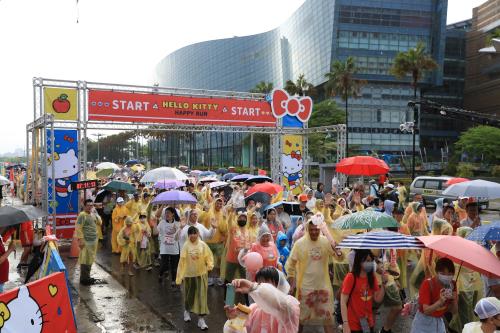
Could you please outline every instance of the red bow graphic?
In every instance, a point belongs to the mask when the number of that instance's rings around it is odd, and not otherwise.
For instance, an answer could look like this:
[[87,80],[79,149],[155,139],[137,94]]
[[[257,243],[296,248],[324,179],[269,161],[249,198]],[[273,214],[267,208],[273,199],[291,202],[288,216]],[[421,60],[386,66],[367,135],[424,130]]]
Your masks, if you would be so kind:
[[311,115],[312,111],[312,100],[309,96],[303,97],[293,96],[289,96],[287,92],[280,89],[275,89],[272,94],[272,102],[271,104],[273,113],[275,117],[280,118],[287,114],[292,116],[296,116],[299,120],[303,122],[307,122]]
[[290,155],[293,159],[301,160],[301,152],[299,151],[292,151]]

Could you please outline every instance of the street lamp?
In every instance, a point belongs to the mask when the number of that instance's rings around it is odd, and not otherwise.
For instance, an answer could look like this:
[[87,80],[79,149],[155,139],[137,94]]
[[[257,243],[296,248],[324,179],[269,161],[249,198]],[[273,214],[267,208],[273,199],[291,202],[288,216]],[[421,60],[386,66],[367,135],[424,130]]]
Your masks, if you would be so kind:
[[104,135],[100,133],[96,133],[98,134],[92,134],[93,136],[97,136],[97,162],[101,161],[100,160],[100,137]]
[[415,172],[416,140],[416,133],[418,130],[418,107],[416,101],[410,101],[408,104],[408,108],[413,110],[413,122],[407,122],[400,124],[400,128],[401,132],[406,133],[412,133],[412,180],[415,179]]

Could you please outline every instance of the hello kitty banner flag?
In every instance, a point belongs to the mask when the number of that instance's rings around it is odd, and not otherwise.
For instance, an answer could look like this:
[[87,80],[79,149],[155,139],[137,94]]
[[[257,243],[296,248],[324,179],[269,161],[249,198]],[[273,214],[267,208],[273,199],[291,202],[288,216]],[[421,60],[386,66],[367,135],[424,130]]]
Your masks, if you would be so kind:
[[[53,203],[49,203],[48,213],[52,215],[54,208],[56,213],[56,227],[55,234],[58,239],[71,239],[73,235],[75,225],[78,212],[79,192],[71,188],[71,183],[78,181],[80,165],[78,158],[78,137],[77,130],[60,130],[58,129],[54,131],[54,152],[52,154],[51,131],[47,129],[47,147],[48,157],[47,164],[48,186],[49,197],[54,199]],[[54,169],[54,184],[52,184],[52,173]],[[51,221],[51,215],[48,220]]]
[[302,193],[304,188],[304,164],[305,164],[303,156],[303,138],[299,135],[285,135],[283,138],[283,150],[281,156],[281,172],[283,176],[283,185],[295,195]]
[[59,272],[6,292],[0,295],[0,333],[48,333],[61,332],[68,333],[77,332],[68,289],[64,273]]

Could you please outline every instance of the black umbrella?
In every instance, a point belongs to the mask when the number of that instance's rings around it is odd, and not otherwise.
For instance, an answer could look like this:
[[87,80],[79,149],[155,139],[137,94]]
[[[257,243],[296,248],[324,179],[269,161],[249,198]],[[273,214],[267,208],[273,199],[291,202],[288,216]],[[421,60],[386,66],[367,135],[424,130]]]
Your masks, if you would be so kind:
[[271,200],[271,196],[267,193],[261,192],[256,192],[244,198],[245,202],[245,205],[248,205],[248,201],[253,199],[256,203],[259,202],[263,205],[262,206],[259,212],[263,213],[265,207],[270,204]]
[[223,175],[227,173],[228,171],[228,170],[224,168],[220,168],[216,170],[215,173],[221,175]]
[[48,214],[40,209],[30,205],[24,205],[22,206],[8,206],[0,207],[0,227],[9,226],[25,222],[39,218],[47,216]]
[[240,174],[236,173],[226,173],[221,179],[222,181],[226,181],[230,180],[234,177]]
[[257,183],[271,182],[272,184],[273,180],[270,177],[261,175],[256,175],[258,176],[253,176],[249,178],[244,181],[246,184]]
[[94,201],[94,203],[102,203],[104,199],[107,195],[111,195],[113,193],[110,191],[105,189],[101,189],[96,195],[96,197]]

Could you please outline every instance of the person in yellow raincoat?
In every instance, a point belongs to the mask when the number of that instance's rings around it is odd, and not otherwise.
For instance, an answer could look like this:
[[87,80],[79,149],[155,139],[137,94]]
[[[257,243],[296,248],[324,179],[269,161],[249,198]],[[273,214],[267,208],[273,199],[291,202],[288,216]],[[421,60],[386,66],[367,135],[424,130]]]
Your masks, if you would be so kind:
[[333,311],[333,290],[330,282],[328,266],[330,257],[335,253],[331,243],[326,237],[320,234],[320,228],[315,219],[311,218],[306,224],[307,231],[303,237],[298,240],[293,247],[286,264],[286,269],[292,290],[296,289],[296,297],[300,303],[300,325],[299,332],[303,330],[303,325],[308,325],[323,326],[325,332],[334,332],[333,324],[334,320]]
[[[481,277],[479,273],[459,265],[455,263],[455,270],[460,272],[458,276],[457,286],[458,294],[458,312],[454,314],[449,326],[454,330],[460,333],[465,325],[465,324],[478,320],[474,312],[474,306],[483,296],[483,285]],[[469,227],[461,227],[457,229],[457,236],[465,238],[474,230]]]
[[425,212],[425,206],[421,203],[415,202],[411,204],[412,213],[408,216],[407,225],[410,231],[411,235],[416,236],[421,236],[428,235],[428,231],[427,227],[428,225],[427,216]]
[[145,210],[145,206],[143,210],[143,203],[138,192],[133,193],[133,199],[128,201],[125,205],[129,212],[129,216],[131,216],[134,220],[138,218],[139,213],[144,210]]
[[214,265],[213,256],[211,251],[206,243],[199,239],[199,230],[195,227],[191,225],[188,229],[188,236],[189,240],[184,243],[181,252],[177,271],[176,282],[178,285],[183,284],[184,312],[184,321],[187,322],[191,320],[190,316],[190,312],[194,313],[198,315],[198,327],[203,330],[209,329],[204,320],[204,316],[209,313],[207,297],[208,289],[208,272],[213,269]]
[[[413,201],[408,204],[405,209],[404,214],[402,221],[405,225],[406,224],[409,217],[413,212],[412,204],[415,203],[423,203],[423,199],[422,195],[417,193],[418,194],[414,194]],[[424,210],[425,212],[425,208],[424,206]]]
[[92,200],[88,199],[84,203],[84,209],[78,216],[76,224],[76,237],[78,238],[80,250],[78,261],[80,265],[80,283],[84,285],[89,285],[93,283],[94,279],[90,278],[91,267],[95,259],[98,243],[98,233],[97,231],[100,227],[102,223],[101,219],[93,206]]
[[248,235],[249,243],[251,244],[256,242],[257,240],[258,232],[260,227],[259,222],[259,218],[256,213],[252,212],[247,212],[249,223],[247,226],[248,230]]
[[153,243],[151,241],[152,232],[151,228],[148,223],[147,218],[147,212],[142,212],[139,216],[139,222],[137,225],[138,230],[137,249],[137,262],[138,268],[143,268],[148,271],[152,269],[152,259],[151,255]]
[[[325,200],[321,199],[317,199],[315,203],[315,208],[314,206],[313,213],[315,213],[315,214],[319,212],[323,214],[325,221],[326,224],[329,225],[333,222],[333,219],[331,218],[331,214],[329,206],[330,206],[330,199],[329,201],[326,197]],[[330,197],[331,199],[331,194]]]
[[127,207],[125,207],[123,197],[118,197],[117,200],[117,204],[113,210],[112,215],[112,233],[111,237],[112,253],[118,254],[121,253],[121,249],[118,243],[117,239],[119,231],[123,228],[125,219],[129,214]]
[[[415,295],[420,287],[425,278],[428,278],[435,275],[435,263],[438,258],[432,251],[428,249],[423,249],[418,262],[410,277],[410,295]],[[440,219],[435,219],[433,223],[432,230],[432,235],[451,235],[453,231],[452,227],[446,220]]]
[[122,266],[122,273],[124,273],[125,266],[128,266],[128,275],[133,276],[134,274],[132,268],[137,256],[136,249],[136,233],[133,227],[133,220],[130,216],[125,219],[125,226],[119,231],[117,239],[118,243],[121,247],[121,251],[120,262]]
[[332,216],[332,220],[334,221],[342,216],[347,214],[351,214],[351,212],[347,207],[346,200],[342,197],[341,197],[337,199],[337,204],[335,208],[335,210]]
[[214,223],[217,227],[215,234],[208,240],[206,242],[213,254],[214,260],[214,268],[208,282],[210,286],[216,283],[221,287],[224,283],[220,276],[220,270],[223,253],[228,230],[227,219],[224,215],[223,208],[224,204],[222,198],[217,198],[211,203],[208,211],[201,214],[200,221],[207,229]]

